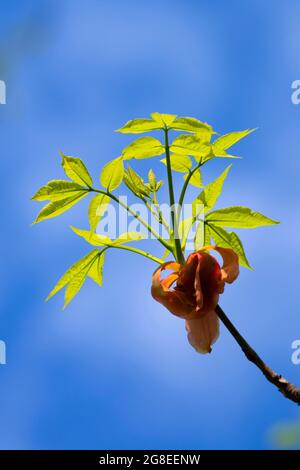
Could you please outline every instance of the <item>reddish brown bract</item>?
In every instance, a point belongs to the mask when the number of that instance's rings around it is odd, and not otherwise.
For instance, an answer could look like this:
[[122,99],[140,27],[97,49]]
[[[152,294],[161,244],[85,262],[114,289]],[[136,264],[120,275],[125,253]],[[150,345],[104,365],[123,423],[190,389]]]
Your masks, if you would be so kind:
[[[153,298],[163,305],[173,314],[185,319],[189,342],[198,352],[205,353],[211,352],[211,347],[218,337],[219,333],[219,322],[215,311],[219,298],[219,294],[223,293],[225,282],[232,283],[237,277],[239,273],[238,255],[231,249],[214,246],[207,246],[189,256],[185,264],[181,265],[175,262],[167,262],[161,265],[153,274],[151,291]],[[223,264],[222,269],[217,260],[206,251],[215,249],[223,257]],[[161,273],[164,269],[174,271],[165,278],[161,280]]]

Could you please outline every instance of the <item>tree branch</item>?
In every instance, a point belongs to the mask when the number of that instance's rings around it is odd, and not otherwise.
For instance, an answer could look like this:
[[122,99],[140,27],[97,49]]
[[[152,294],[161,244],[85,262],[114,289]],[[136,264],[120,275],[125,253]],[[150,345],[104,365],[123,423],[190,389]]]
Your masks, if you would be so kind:
[[300,389],[294,385],[290,383],[280,375],[276,373],[268,366],[264,362],[241,335],[235,327],[231,322],[222,309],[218,304],[216,308],[216,313],[225,326],[234,338],[241,348],[248,360],[250,361],[258,367],[264,375],[268,381],[275,385],[282,394],[287,398],[291,400],[300,405]]

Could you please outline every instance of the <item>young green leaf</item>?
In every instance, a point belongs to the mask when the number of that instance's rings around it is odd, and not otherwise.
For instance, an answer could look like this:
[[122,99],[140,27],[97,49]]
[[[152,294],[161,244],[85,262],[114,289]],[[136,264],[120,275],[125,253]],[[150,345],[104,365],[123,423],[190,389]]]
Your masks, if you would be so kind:
[[213,142],[212,147],[213,152],[216,157],[239,158],[234,156],[227,154],[226,150],[243,138],[251,133],[256,129],[246,129],[246,130],[234,132],[224,135],[218,138]]
[[[162,261],[165,261],[166,260],[168,256],[171,252],[169,249],[166,249],[163,254],[161,258]],[[169,239],[169,243],[172,243],[171,239],[170,241]]]
[[113,240],[112,245],[112,246],[116,246],[133,241],[138,241],[145,238],[145,235],[141,233],[132,231],[131,232],[127,232],[120,235],[117,239]]
[[40,201],[49,200],[54,201],[63,199],[77,195],[80,191],[83,194],[89,191],[87,188],[84,188],[78,184],[70,181],[62,180],[51,180],[44,186],[39,189],[32,198],[32,200]]
[[118,187],[123,181],[124,169],[123,161],[122,157],[118,157],[105,165],[102,170],[100,177],[100,181],[103,187],[105,187],[108,191],[112,191]]
[[133,232],[128,232],[121,234],[116,240],[112,240],[108,237],[104,235],[98,234],[93,233],[89,231],[76,228],[71,226],[72,230],[78,235],[85,239],[89,244],[96,246],[109,246],[111,247],[116,246],[133,241],[137,241],[146,237],[142,233],[131,231]]
[[129,166],[128,167],[124,172],[124,182],[129,189],[138,197],[149,197],[151,193],[151,188],[145,184],[143,179]]
[[[172,170],[179,172],[185,173],[189,171],[192,166],[192,161],[188,155],[178,154],[171,154],[170,158],[171,166]],[[160,161],[166,165],[166,158],[165,158]]]
[[208,246],[211,245],[211,232],[209,228],[209,225],[207,224],[203,224],[204,226],[204,246]]
[[177,116],[172,114],[163,114],[156,112],[151,114],[151,118],[158,123],[163,127],[168,127],[172,124],[174,120]]
[[152,191],[155,191],[156,189],[157,182],[156,177],[152,169],[150,169],[148,173],[148,176],[149,186]]
[[261,226],[266,226],[276,224],[280,223],[279,222],[265,216],[259,212],[255,212],[249,208],[240,206],[234,206],[230,207],[221,209],[211,212],[206,216],[206,220],[215,225],[223,227],[251,228],[255,228]]
[[94,280],[99,286],[102,286],[103,276],[103,268],[105,256],[105,252],[103,249],[102,251],[98,253],[98,255],[92,265],[88,272],[88,276]]
[[[248,261],[241,241],[237,234],[233,232],[228,232],[224,229],[213,224],[209,224],[210,233],[216,245],[226,248],[231,248],[238,254],[239,258],[239,264],[247,268],[252,269]],[[206,223],[206,227],[208,226]]]
[[53,218],[57,216],[71,208],[71,207],[85,196],[86,196],[87,192],[79,191],[76,194],[66,198],[58,200],[55,200],[49,203],[45,206],[43,208],[39,213],[37,217],[34,222],[34,224],[46,219]]
[[164,183],[163,180],[157,181],[156,177],[152,169],[150,169],[148,173],[148,183],[146,183],[147,188],[149,188],[151,194],[151,192],[152,192],[156,193],[161,187]]
[[162,125],[156,121],[155,121],[151,119],[142,118],[138,118],[129,121],[121,128],[116,130],[116,132],[125,133],[129,133],[133,134],[144,133],[154,130],[161,129]]
[[110,201],[110,197],[108,195],[102,194],[98,194],[92,198],[88,209],[88,214],[90,226],[91,231],[94,232],[95,231],[98,224],[106,210],[108,205]]
[[190,216],[185,219],[182,219],[180,222],[178,226],[178,230],[179,236],[181,240],[181,245],[184,250],[188,236],[189,233],[192,226],[195,221],[195,217],[194,216]]
[[63,309],[65,309],[70,302],[80,290],[84,283],[87,276],[89,270],[89,266],[87,266],[87,267],[83,269],[71,279],[67,286],[65,291],[64,304]]
[[201,137],[197,135],[181,135],[175,139],[172,143],[170,147],[171,152],[176,154],[191,155],[197,158],[197,160],[210,154],[211,150],[210,144]]
[[232,132],[219,137],[213,142],[214,146],[214,147],[226,150],[239,141],[257,129],[245,129],[247,130]]
[[122,155],[124,160],[128,160],[133,158],[138,159],[150,158],[156,156],[163,154],[165,151],[165,149],[161,142],[157,139],[149,136],[145,137],[141,137],[130,144],[123,150]]
[[62,165],[65,172],[68,177],[76,183],[83,186],[92,187],[93,185],[92,179],[86,167],[80,158],[78,158],[67,156],[61,153],[62,159]]
[[209,141],[213,131],[211,126],[196,119],[191,117],[178,117],[168,126],[172,129],[178,131],[184,131],[201,134],[207,136],[207,141]]
[[90,231],[86,230],[79,229],[75,227],[71,226],[71,228],[75,233],[83,238],[89,243],[92,245],[97,246],[110,246],[114,243],[113,242],[110,238],[104,235],[94,233]]
[[[192,175],[189,180],[189,184],[198,188],[202,188],[203,186],[201,173],[200,169],[196,171],[195,171]],[[185,173],[184,177],[185,181],[189,175]]]
[[48,300],[56,294],[60,290],[68,284],[76,275],[82,271],[85,271],[87,267],[91,266],[93,261],[95,260],[99,253],[97,249],[94,249],[84,257],[73,264],[59,280],[53,289],[49,294],[46,300]]
[[216,203],[219,196],[220,196],[223,186],[225,180],[230,169],[232,165],[229,165],[224,171],[221,175],[212,182],[205,186],[204,190],[200,194],[192,204],[203,204],[205,213],[212,209]]
[[194,240],[194,244],[195,252],[204,246],[210,245],[210,238],[209,229],[207,229],[207,226],[202,222],[204,221],[199,221],[196,227],[196,230]]

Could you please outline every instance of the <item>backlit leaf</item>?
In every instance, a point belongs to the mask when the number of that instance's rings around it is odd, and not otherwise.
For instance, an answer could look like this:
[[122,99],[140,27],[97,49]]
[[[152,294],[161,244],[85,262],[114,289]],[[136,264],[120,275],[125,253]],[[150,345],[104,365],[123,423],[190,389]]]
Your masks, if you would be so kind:
[[71,228],[75,233],[83,238],[89,243],[92,245],[97,246],[110,246],[114,243],[113,242],[110,238],[104,235],[94,233],[88,230],[84,230],[76,228],[71,226]]
[[92,179],[86,167],[80,158],[70,157],[72,156],[67,156],[61,153],[62,159],[62,165],[65,172],[68,177],[72,180],[80,185],[89,186],[87,187],[92,187],[93,185]]
[[80,290],[83,285],[86,278],[89,270],[89,266],[87,266],[75,275],[70,281],[67,285],[65,292],[64,303],[63,309],[65,309],[70,302]]
[[104,194],[98,194],[92,198],[88,209],[88,214],[91,231],[93,232],[95,231],[98,224],[106,210],[108,205],[110,201],[110,197]]
[[[165,250],[161,258],[162,261],[165,261],[166,260],[168,256],[171,252],[169,249],[165,249]],[[171,242],[170,239],[169,242]]]
[[114,240],[112,240],[108,237],[104,235],[92,233],[91,231],[79,229],[74,227],[71,227],[74,232],[78,235],[85,239],[89,244],[96,246],[112,246],[110,247],[116,246],[133,241],[137,241],[145,238],[145,235],[141,233],[132,231],[124,233]]
[[171,151],[176,154],[191,155],[197,158],[198,162],[202,156],[203,157],[207,156],[211,152],[211,148],[210,144],[201,137],[194,135],[181,135],[174,140],[171,145],[170,148]]
[[219,148],[221,150],[226,150],[239,141],[257,129],[246,129],[246,130],[234,132],[229,133],[219,137],[213,143],[213,145],[215,149]]
[[48,200],[54,201],[59,200],[74,196],[80,194],[78,193],[85,194],[89,189],[83,187],[78,184],[74,182],[63,180],[51,180],[44,186],[39,189],[31,199],[39,201]]
[[174,120],[177,116],[172,114],[163,114],[156,112],[151,114],[152,119],[158,123],[163,127],[168,127],[172,124]]
[[209,229],[207,229],[207,226],[202,222],[204,221],[199,221],[196,227],[196,231],[194,239],[194,245],[195,251],[196,251],[203,247],[210,244],[210,238]]
[[122,183],[124,171],[124,167],[122,157],[118,157],[105,165],[102,170],[100,177],[100,181],[103,187],[105,187],[108,191],[112,191],[118,187]]
[[126,170],[124,172],[124,182],[126,185],[135,195],[139,197],[143,196],[148,197],[151,193],[151,188],[145,184],[143,179],[129,166],[128,166]]
[[[192,161],[188,155],[176,154],[171,154],[170,158],[171,166],[172,170],[185,173],[189,171],[189,170],[192,166]],[[165,158],[160,161],[166,165],[166,158]]]
[[207,138],[208,142],[210,138],[213,131],[211,126],[196,119],[191,117],[177,117],[177,118],[173,120],[169,127],[174,130],[191,132],[194,133],[198,133],[207,136]]
[[[189,184],[198,188],[202,188],[203,186],[201,173],[200,169],[196,171],[192,175],[189,180]],[[185,179],[190,175],[186,174],[184,175],[184,179]]]
[[206,216],[206,220],[213,223],[215,225],[223,227],[251,228],[255,228],[261,226],[266,226],[276,224],[280,223],[279,222],[269,218],[259,212],[255,212],[249,208],[240,206],[235,206],[221,209],[211,212]]
[[43,220],[55,217],[66,211],[85,196],[86,196],[87,192],[80,191],[75,195],[68,197],[64,199],[56,200],[49,203],[45,206],[43,208],[39,213],[37,217],[34,222],[34,224],[42,221]]
[[93,262],[99,253],[97,249],[95,249],[89,253],[81,259],[74,263],[59,280],[53,289],[49,294],[46,300],[48,300],[69,283],[79,272],[84,271],[87,267],[91,266]]
[[237,234],[233,232],[228,232],[224,229],[213,224],[209,224],[210,232],[211,235],[214,240],[216,245],[227,248],[231,248],[238,254],[239,258],[239,263],[243,266],[252,269],[248,261],[241,241]]
[[133,241],[138,241],[145,238],[145,235],[141,233],[132,231],[131,232],[127,232],[120,235],[117,239],[113,240],[112,245],[119,245]]
[[211,243],[211,234],[208,224],[204,224],[204,246],[209,246]]
[[88,276],[92,278],[99,286],[102,286],[103,276],[103,267],[105,254],[104,249],[103,251],[99,253],[88,272]]
[[148,179],[150,187],[152,191],[156,189],[156,185],[157,183],[156,177],[152,169],[150,169],[148,173]]
[[205,213],[212,209],[216,202],[222,191],[223,185],[226,178],[229,170],[232,165],[229,165],[221,175],[212,182],[205,186],[204,190],[200,194],[192,204],[203,204]]
[[179,236],[181,240],[181,244],[183,248],[185,247],[188,236],[191,228],[195,220],[194,216],[190,216],[186,218],[182,220],[181,220],[178,226],[178,230]]
[[156,121],[151,119],[142,118],[138,118],[129,121],[121,128],[116,130],[118,131],[116,132],[125,133],[130,133],[132,134],[143,133],[162,128],[161,124]]
[[123,150],[122,155],[124,160],[128,160],[133,158],[138,159],[149,158],[163,154],[165,152],[165,148],[158,139],[148,136],[146,137],[142,137],[136,140],[129,145]]

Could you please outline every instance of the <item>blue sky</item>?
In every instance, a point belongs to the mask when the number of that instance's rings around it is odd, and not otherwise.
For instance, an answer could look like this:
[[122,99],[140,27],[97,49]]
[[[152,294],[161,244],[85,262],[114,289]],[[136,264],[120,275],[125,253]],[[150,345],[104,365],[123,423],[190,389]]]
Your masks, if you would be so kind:
[[[48,179],[61,178],[59,150],[83,158],[93,175],[97,176],[105,162],[116,156],[132,138],[112,132],[127,120],[156,111],[194,116],[209,122],[221,133],[253,127],[259,129],[237,147],[243,159],[234,163],[219,207],[238,204],[249,206],[283,222],[279,226],[241,233],[254,273],[243,269],[237,282],[226,289],[221,304],[233,321],[270,365],[296,383],[300,383],[300,367],[291,363],[291,343],[300,337],[298,302],[299,217],[299,127],[300,107],[291,103],[291,82],[300,78],[299,3],[293,0],[287,2],[247,1],[198,1],[108,2],[92,0],[34,1],[12,1],[2,5],[0,24],[0,78],[7,84],[7,105],[0,105],[2,197],[0,338],[7,343],[7,365],[1,367],[0,447],[33,449],[88,448],[261,449],[271,446],[268,436],[273,425],[298,417],[296,407],[281,396],[244,357],[225,329],[210,356],[197,355],[187,343],[183,324],[151,299],[149,288],[154,265],[144,259],[121,252],[109,253],[104,272],[104,285],[101,290],[89,281],[66,311],[62,312],[62,294],[44,304],[45,297],[59,276],[77,259],[86,253],[88,246],[71,232],[69,224],[86,227],[86,203],[56,219],[30,227],[39,206],[29,200],[33,192]],[[223,170],[227,163],[220,160],[207,167],[203,178],[207,183]],[[146,162],[137,166],[142,173],[148,168]],[[153,168],[164,174],[158,161]]]

